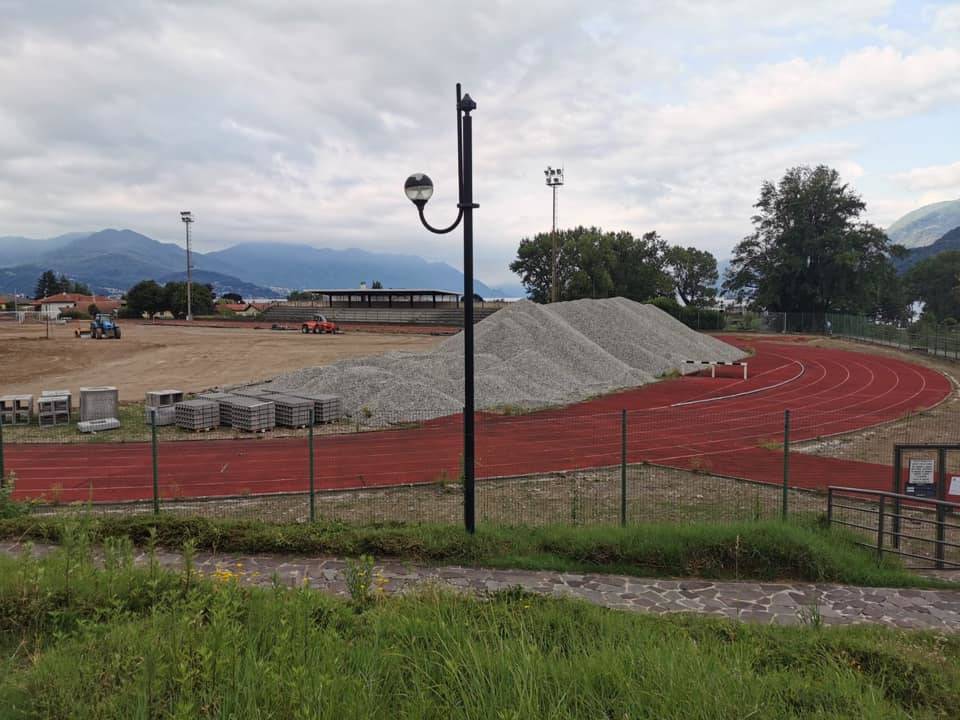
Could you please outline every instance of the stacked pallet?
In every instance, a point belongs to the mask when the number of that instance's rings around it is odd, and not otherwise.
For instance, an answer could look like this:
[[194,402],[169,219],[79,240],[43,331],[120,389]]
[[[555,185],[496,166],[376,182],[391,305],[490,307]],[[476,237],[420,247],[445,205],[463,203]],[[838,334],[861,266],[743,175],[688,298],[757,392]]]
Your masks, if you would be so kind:
[[230,393],[215,391],[212,391],[198,394],[196,398],[215,402],[218,406],[219,418],[218,424],[225,427],[230,427],[232,424],[231,407],[226,401],[236,397]]
[[181,390],[169,389],[146,392],[144,416],[146,424],[160,426],[173,425],[176,421],[176,404],[183,401],[184,394]]
[[0,423],[7,425],[26,425],[31,422],[33,407],[33,395],[9,395],[0,397]]
[[217,427],[220,422],[220,406],[214,400],[195,399],[180,402],[175,405],[175,421],[177,426],[184,429],[195,431],[209,430]]
[[103,387],[92,387],[80,388],[80,421],[85,421],[118,418],[118,391],[116,387],[105,386]]
[[314,408],[314,420],[315,424],[336,422],[342,419],[343,415],[342,397],[338,395],[324,394],[317,394],[306,392],[285,392],[284,394],[291,397],[310,400],[313,404]]
[[159,407],[174,406],[185,398],[183,391],[172,389],[163,389],[165,390],[149,391],[146,394],[145,405],[152,407]]
[[271,429],[276,426],[276,408],[273,402],[262,398],[247,397],[235,395],[221,401],[221,408],[226,404],[229,408],[231,425],[238,429],[250,432],[259,432]]
[[144,409],[144,420],[147,425],[164,426],[174,425],[176,421],[176,409],[175,405],[169,405],[167,406],[146,406]]
[[308,426],[311,422],[314,410],[314,402],[306,398],[300,398],[273,393],[269,395],[269,401],[275,405],[276,426],[299,428]]
[[37,402],[37,409],[38,425],[43,428],[69,424],[70,418],[72,397],[69,391],[58,391],[43,391]]

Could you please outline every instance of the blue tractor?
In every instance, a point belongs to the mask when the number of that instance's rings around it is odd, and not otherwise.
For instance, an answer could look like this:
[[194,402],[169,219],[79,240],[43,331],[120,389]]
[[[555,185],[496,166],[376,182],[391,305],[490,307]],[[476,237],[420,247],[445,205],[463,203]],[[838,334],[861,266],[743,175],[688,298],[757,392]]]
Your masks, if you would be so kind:
[[121,331],[114,318],[105,314],[97,314],[90,324],[90,337],[93,339],[102,339],[106,338],[121,339]]

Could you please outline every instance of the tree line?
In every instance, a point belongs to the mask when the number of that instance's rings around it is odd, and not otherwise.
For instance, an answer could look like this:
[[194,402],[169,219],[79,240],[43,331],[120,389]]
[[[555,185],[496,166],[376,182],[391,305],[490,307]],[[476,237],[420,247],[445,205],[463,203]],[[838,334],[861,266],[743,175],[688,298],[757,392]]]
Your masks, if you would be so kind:
[[[835,169],[822,165],[813,168],[801,166],[788,169],[778,182],[763,181],[751,221],[754,229],[735,246],[731,263],[723,279],[722,293],[755,309],[778,312],[837,313],[864,315],[886,321],[905,321],[911,319],[913,303],[922,301],[924,321],[950,322],[960,320],[960,252],[945,252],[917,264],[902,276],[897,273],[893,260],[904,257],[906,249],[891,242],[883,230],[864,219],[866,203]],[[708,307],[716,301],[717,261],[711,253],[691,247],[670,246],[656,231],[637,237],[628,232],[606,232],[592,226],[557,232],[557,280],[559,300],[621,296],[666,307],[678,299],[687,307]],[[546,233],[522,239],[510,269],[519,275],[530,298],[538,303],[550,301],[552,276],[553,235]]]
[[[145,313],[151,315],[168,311],[178,317],[187,315],[187,282],[168,282],[162,285],[153,280],[144,280],[131,287],[126,294],[126,316],[139,317]],[[193,315],[208,315],[214,313],[214,301],[216,296],[211,284],[191,283],[191,307]]]
[[63,274],[58,275],[52,270],[47,270],[41,274],[36,284],[34,294],[35,299],[40,299],[63,293],[87,295],[92,295],[90,288],[86,284],[69,279]]
[[[638,238],[627,231],[609,232],[596,227],[581,227],[557,231],[557,297],[559,301],[620,296],[643,302],[658,298],[673,298],[676,294],[689,306],[707,306],[714,301],[718,277],[717,262],[711,253],[691,247],[669,246],[657,232],[648,232]],[[549,233],[541,233],[534,237],[521,240],[516,259],[510,265],[511,271],[518,274],[530,298],[536,302],[547,302],[551,297],[552,267],[554,236]]]

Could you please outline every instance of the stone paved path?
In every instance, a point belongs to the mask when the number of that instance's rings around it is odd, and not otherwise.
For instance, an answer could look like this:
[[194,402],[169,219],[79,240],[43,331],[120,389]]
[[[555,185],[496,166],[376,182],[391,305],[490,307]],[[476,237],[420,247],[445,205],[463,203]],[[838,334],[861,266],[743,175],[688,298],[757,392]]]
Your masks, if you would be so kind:
[[[791,625],[809,621],[817,613],[824,624],[876,623],[895,627],[960,632],[960,590],[925,590],[858,587],[828,584],[729,582],[690,579],[682,580],[643,579],[631,576],[486,569],[453,566],[437,567],[398,562],[378,563],[375,571],[387,593],[400,593],[432,583],[476,594],[517,587],[545,595],[576,598],[619,610],[655,613],[693,612],[720,616],[747,622]],[[317,590],[345,597],[347,593],[344,577],[345,561],[331,558],[197,553],[195,564],[198,571],[209,574],[226,571],[236,574],[243,583],[267,586],[275,581],[294,587],[306,583]],[[182,554],[162,550],[157,557],[162,566],[178,570],[182,565]],[[0,542],[0,552],[10,556],[22,551],[17,543]],[[34,553],[47,554],[54,546],[34,544]],[[146,563],[146,555],[141,551],[136,562]]]

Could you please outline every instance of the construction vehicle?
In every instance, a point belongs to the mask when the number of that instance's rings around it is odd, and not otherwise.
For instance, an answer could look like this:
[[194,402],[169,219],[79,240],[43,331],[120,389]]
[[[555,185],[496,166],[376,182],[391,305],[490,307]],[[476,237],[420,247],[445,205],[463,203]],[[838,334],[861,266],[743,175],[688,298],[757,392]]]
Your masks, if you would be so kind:
[[98,314],[90,321],[90,336],[94,339],[102,339],[106,338],[121,339],[121,331],[114,318],[109,315],[103,314]]
[[312,319],[303,323],[300,330],[304,334],[315,333],[313,334],[335,333],[339,332],[339,328],[336,323],[329,320],[323,315],[319,314],[315,314]]

